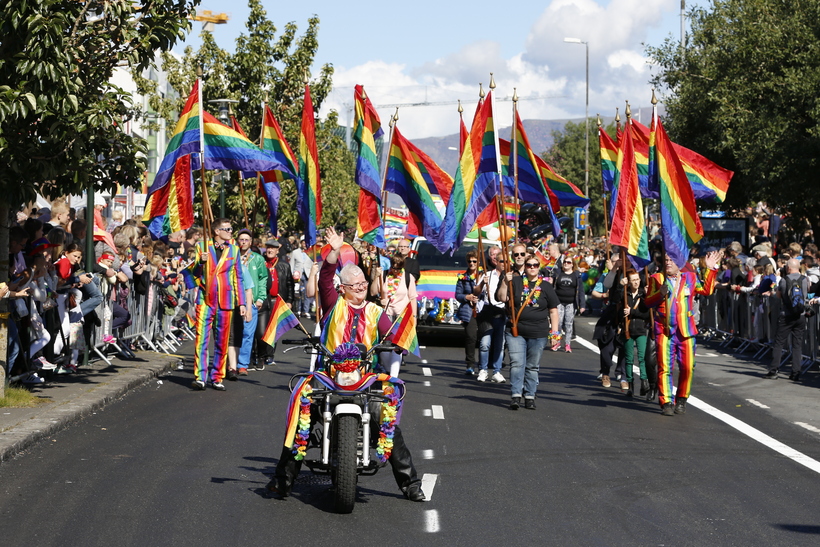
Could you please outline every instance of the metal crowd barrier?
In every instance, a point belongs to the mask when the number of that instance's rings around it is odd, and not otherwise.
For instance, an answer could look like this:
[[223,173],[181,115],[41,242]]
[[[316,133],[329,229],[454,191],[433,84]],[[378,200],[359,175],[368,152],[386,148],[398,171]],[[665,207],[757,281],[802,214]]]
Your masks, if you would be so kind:
[[[720,287],[709,297],[698,297],[699,309],[699,332],[708,340],[720,340],[720,346],[738,353],[754,350],[753,359],[761,359],[772,350],[775,341],[782,304],[781,298],[774,296],[765,296],[755,293],[739,293]],[[812,305],[813,315],[806,318],[806,328],[802,339],[803,352],[802,371],[805,372],[818,362],[818,346],[820,323],[818,316],[820,306]],[[786,351],[781,361],[781,365],[790,361],[792,340],[790,335],[784,347]]]

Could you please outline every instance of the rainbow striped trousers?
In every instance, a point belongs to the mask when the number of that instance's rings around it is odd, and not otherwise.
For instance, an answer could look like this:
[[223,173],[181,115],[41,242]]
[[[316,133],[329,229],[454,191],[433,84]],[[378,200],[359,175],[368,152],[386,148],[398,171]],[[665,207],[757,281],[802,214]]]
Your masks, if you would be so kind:
[[[229,339],[233,310],[222,310],[202,304],[197,307],[196,316],[196,330],[194,364],[195,379],[204,382],[221,382],[224,377],[227,363]],[[209,370],[208,349],[212,334],[214,334],[214,350],[213,363]]]
[[684,337],[677,331],[670,336],[663,333],[656,333],[658,377],[659,402],[661,406],[667,403],[674,403],[673,390],[673,369],[676,361],[679,368],[677,398],[688,398],[691,388],[693,371],[695,364],[695,351],[696,341],[695,337]]

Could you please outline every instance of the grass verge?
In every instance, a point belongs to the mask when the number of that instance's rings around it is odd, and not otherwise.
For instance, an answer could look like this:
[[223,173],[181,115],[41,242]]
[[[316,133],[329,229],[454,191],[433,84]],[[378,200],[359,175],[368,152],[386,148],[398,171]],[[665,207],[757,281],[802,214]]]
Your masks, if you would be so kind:
[[34,407],[48,402],[48,400],[38,397],[25,388],[15,387],[8,386],[5,391],[5,397],[0,398],[0,408],[19,408]]

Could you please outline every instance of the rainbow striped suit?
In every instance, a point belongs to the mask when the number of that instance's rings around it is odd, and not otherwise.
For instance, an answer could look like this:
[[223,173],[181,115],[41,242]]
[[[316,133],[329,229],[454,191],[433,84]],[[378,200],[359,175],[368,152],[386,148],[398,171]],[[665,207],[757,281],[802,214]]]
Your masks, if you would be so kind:
[[[233,310],[238,306],[246,305],[245,293],[242,281],[240,252],[239,247],[232,242],[226,243],[221,251],[214,246],[213,241],[209,239],[207,243],[199,242],[196,248],[197,252],[195,264],[202,262],[202,287],[196,313],[195,366],[195,378],[203,382],[221,382],[224,376],[227,363],[227,353]],[[213,365],[208,374],[208,348],[212,332],[215,336]],[[203,263],[203,255],[208,257]]]
[[648,280],[645,304],[651,308],[655,308],[654,327],[657,349],[659,401],[661,406],[673,400],[672,396],[673,382],[672,369],[676,360],[679,364],[679,372],[677,398],[688,398],[691,390],[697,331],[693,309],[696,295],[710,295],[714,291],[717,274],[717,270],[710,270],[702,283],[693,271],[681,271],[676,279],[669,279],[664,274],[658,273],[651,275]]

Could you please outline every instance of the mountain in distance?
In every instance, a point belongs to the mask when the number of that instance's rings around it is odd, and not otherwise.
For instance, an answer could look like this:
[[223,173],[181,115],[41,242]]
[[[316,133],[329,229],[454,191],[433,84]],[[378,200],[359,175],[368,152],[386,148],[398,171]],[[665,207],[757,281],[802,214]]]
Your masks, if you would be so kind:
[[[430,137],[419,139],[413,139],[413,143],[433,159],[438,165],[452,176],[456,173],[459,157],[459,136],[457,132],[443,137]],[[573,119],[545,120],[522,120],[531,146],[536,155],[540,155],[553,145],[553,131],[562,131],[567,122],[583,123],[583,117]],[[651,106],[634,111],[634,118],[648,126],[651,119]],[[590,164],[594,165],[599,159],[597,138],[590,138]],[[499,137],[506,139],[511,139],[511,126],[500,128]],[[614,116],[604,116],[601,121],[605,126],[614,121]],[[590,122],[593,126],[596,122],[594,116],[590,116]],[[622,115],[622,124],[626,118]]]

